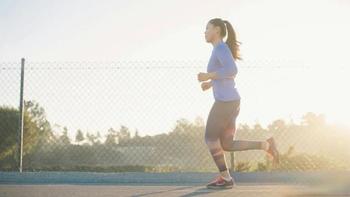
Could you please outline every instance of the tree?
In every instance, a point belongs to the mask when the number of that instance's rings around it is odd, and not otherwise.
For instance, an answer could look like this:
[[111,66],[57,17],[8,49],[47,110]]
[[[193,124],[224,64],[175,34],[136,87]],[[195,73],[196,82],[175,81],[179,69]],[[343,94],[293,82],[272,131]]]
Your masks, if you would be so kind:
[[254,126],[254,131],[257,132],[263,132],[264,130],[264,128],[258,123],[257,122]]
[[70,140],[68,136],[68,131],[67,127],[64,127],[63,132],[61,136],[59,138],[60,143],[64,144],[65,145],[66,145],[70,144]]
[[135,132],[134,138],[140,138],[139,133],[139,131],[137,129]]
[[117,135],[119,143],[124,143],[131,139],[131,135],[128,128],[127,127],[122,125],[119,131],[118,133],[117,131]]
[[0,169],[7,165],[7,166],[11,166],[15,169],[15,155],[17,139],[18,129],[18,110],[12,107],[8,107],[4,106],[0,108]]
[[94,134],[87,133],[86,136],[89,142],[91,142],[91,144],[95,144],[97,139],[98,139],[97,136],[93,135]]
[[24,101],[25,111],[31,118],[31,120],[38,128],[38,130],[34,131],[42,138],[40,139],[48,140],[52,140],[54,135],[53,135],[51,126],[49,122],[46,118],[46,114],[44,108],[39,105],[40,104],[35,101]]
[[77,133],[75,139],[75,141],[79,143],[80,142],[84,140],[85,139],[83,134],[81,130],[79,129],[78,128]]
[[275,120],[273,123],[268,126],[268,129],[271,131],[284,131],[286,129],[286,125],[284,121],[280,119],[279,120]]
[[95,134],[96,138],[95,144],[101,144],[100,137],[101,139],[101,135],[99,131],[98,131],[96,135]]
[[302,119],[303,119],[302,123],[305,125],[310,126],[321,126],[325,125],[325,116],[323,114],[317,115],[315,113],[309,112],[308,113],[304,115]]
[[106,135],[106,139],[104,143],[104,144],[109,145],[115,145],[116,143],[117,131],[112,128],[108,129],[108,134]]
[[[34,101],[24,101],[24,112],[23,143],[23,155],[24,157],[35,152],[38,148],[42,147],[43,143],[49,142],[55,139],[51,129],[50,123],[46,118],[45,112],[43,108],[39,106],[39,104]],[[8,106],[1,106],[0,109],[0,163],[8,166],[13,165],[8,163],[11,160],[11,162],[14,161],[14,155],[16,151],[16,146],[18,142],[18,138],[19,126],[18,122],[19,120],[19,110],[16,108]],[[8,162],[4,162],[6,159]]]

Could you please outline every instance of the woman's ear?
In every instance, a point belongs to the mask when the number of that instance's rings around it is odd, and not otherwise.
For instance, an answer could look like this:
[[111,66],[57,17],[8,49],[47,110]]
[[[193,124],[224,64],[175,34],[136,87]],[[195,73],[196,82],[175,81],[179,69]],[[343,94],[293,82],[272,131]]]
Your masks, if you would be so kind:
[[215,26],[214,28],[215,34],[216,32],[219,36],[220,34],[220,27],[219,26]]

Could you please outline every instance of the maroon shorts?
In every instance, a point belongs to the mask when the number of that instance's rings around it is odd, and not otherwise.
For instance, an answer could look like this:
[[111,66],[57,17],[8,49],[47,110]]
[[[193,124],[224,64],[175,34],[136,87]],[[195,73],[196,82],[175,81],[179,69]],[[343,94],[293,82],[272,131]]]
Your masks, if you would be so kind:
[[239,113],[240,109],[240,100],[234,100],[232,101],[215,101],[209,113],[209,114],[206,125],[205,134],[205,140],[217,140],[219,137],[221,141],[225,141],[223,140],[228,138],[233,139],[235,134],[236,128],[236,119]]

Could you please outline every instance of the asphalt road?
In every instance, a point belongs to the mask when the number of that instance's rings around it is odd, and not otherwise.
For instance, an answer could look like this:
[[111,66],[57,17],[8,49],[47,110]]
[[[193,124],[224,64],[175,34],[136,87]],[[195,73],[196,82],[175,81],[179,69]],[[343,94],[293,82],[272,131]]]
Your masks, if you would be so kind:
[[218,174],[216,173],[150,173],[136,172],[114,173],[74,172],[0,172],[0,197],[92,197],[96,196],[101,197],[118,196],[180,196],[184,197],[189,196],[234,196],[241,197],[250,196],[269,197],[324,196],[350,196],[350,171],[340,171],[338,172],[275,172],[233,173],[237,186],[232,189],[220,190],[208,189],[204,186]]
[[168,186],[162,185],[150,186],[134,185],[130,186],[124,185],[73,185],[58,184],[54,185],[0,185],[0,196],[3,197],[124,197],[122,196],[139,197],[144,196],[149,197],[153,196],[158,197],[175,197],[179,196],[183,197],[196,196],[211,196],[216,197],[227,196],[248,197],[252,196],[267,197],[296,196],[305,191],[306,188],[302,186],[274,185],[238,185],[232,189],[218,190],[208,189],[204,186],[200,185],[193,186],[176,186],[172,185]]

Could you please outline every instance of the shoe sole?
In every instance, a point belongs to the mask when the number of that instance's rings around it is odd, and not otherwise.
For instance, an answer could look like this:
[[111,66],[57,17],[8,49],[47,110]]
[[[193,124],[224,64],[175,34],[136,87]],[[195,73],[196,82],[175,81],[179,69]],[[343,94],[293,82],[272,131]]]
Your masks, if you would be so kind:
[[234,187],[232,186],[227,186],[221,187],[223,186],[218,187],[214,186],[207,186],[208,189],[231,189]]

